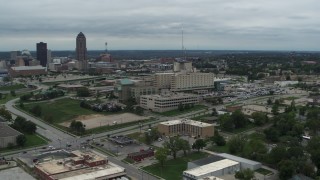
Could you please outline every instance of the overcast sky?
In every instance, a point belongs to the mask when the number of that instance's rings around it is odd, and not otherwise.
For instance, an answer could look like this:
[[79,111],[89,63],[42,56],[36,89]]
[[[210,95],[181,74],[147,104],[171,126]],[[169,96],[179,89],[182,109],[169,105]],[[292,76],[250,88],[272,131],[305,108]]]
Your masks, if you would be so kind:
[[109,50],[126,50],[181,49],[181,28],[183,23],[184,31],[184,43],[186,49],[235,50],[320,50],[320,0],[0,0],[0,51],[20,50],[24,49],[35,50],[37,42],[42,41],[48,43],[48,48],[52,50],[75,50],[75,37],[81,30],[86,36],[88,50],[103,50],[107,41]]

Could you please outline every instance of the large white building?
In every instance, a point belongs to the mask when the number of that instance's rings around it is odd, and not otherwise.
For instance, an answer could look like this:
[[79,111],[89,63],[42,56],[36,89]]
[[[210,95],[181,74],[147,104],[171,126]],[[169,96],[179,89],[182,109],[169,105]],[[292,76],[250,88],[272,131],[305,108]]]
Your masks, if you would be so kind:
[[198,97],[197,95],[181,93],[166,93],[168,94],[152,95],[144,95],[140,96],[140,106],[145,109],[151,110],[155,112],[163,112],[175,109],[177,109],[180,103],[184,105],[187,104],[196,104],[199,102]]
[[240,170],[240,163],[238,162],[227,159],[223,159],[223,160],[218,161],[208,164],[202,166],[187,170],[183,172],[183,180],[198,180],[205,177],[210,176],[222,176],[228,174],[233,174]]

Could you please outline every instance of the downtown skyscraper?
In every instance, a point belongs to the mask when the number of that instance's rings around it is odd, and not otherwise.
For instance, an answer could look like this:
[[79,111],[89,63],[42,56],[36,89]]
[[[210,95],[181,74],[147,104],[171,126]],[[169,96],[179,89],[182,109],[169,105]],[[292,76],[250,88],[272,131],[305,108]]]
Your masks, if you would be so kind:
[[40,65],[44,67],[47,67],[47,43],[39,42],[41,43],[37,43],[36,45],[37,49],[36,47],[37,51],[37,60],[41,61],[40,62]]
[[84,61],[87,60],[87,52],[86,43],[86,39],[85,35],[81,32],[77,35],[76,42],[76,59],[80,61]]

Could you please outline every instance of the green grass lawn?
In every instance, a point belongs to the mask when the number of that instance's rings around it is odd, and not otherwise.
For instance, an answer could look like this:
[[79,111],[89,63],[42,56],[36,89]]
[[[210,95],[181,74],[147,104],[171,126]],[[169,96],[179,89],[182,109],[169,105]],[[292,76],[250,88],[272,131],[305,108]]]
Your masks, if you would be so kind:
[[266,175],[273,173],[272,171],[262,168],[260,168],[254,171],[257,172],[261,174]]
[[194,107],[186,110],[180,111],[177,109],[164,112],[160,113],[155,113],[158,114],[166,116],[174,116],[187,113],[194,111],[196,111],[207,108],[207,106],[201,105],[195,105]]
[[223,130],[223,131],[231,133],[235,133],[236,134],[244,132],[254,128],[256,127],[258,126],[256,126],[252,123],[247,124],[245,127],[244,127],[236,129],[235,129],[232,131]]
[[206,117],[210,117],[213,115],[209,114],[204,114],[206,115],[202,115],[191,118],[193,120],[200,121],[204,120],[202,119]]
[[6,148],[0,149],[0,152],[6,152],[18,150],[24,149],[37,146],[45,145],[47,144],[47,140],[44,140],[46,139],[40,136],[41,135],[35,134],[31,135],[25,134],[27,139],[27,141],[25,145],[26,146],[20,147],[13,147],[12,149]]
[[22,84],[13,84],[15,85],[8,86],[4,86],[0,87],[0,91],[8,91],[15,90],[13,91],[24,88],[26,87]]
[[80,115],[87,115],[94,114],[98,113],[88,109],[85,109],[80,107],[80,101],[67,98],[63,98],[65,99],[60,99],[55,101],[49,102],[45,102],[35,103],[25,104],[25,108],[24,109],[28,111],[34,107],[34,106],[39,105],[42,109],[42,113],[41,118],[43,119],[45,115],[49,115],[48,114],[52,115],[53,119],[53,123],[56,124],[66,121],[70,120]]
[[187,164],[188,162],[207,157],[209,156],[208,154],[201,152],[195,152],[190,154],[186,157],[183,157],[166,161],[164,164],[164,167],[161,167],[161,165],[157,163],[150,166],[143,167],[144,170],[148,172],[168,180],[175,180],[182,179],[182,175],[183,171],[187,169]]
[[229,148],[227,144],[224,146],[219,146],[213,145],[208,148],[208,150],[215,152],[222,153],[229,153]]

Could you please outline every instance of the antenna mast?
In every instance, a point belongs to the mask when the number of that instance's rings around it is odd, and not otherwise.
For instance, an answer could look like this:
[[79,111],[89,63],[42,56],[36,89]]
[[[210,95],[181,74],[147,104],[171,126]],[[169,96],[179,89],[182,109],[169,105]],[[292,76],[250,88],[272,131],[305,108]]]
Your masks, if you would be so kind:
[[105,50],[107,54],[108,52],[107,46],[108,44],[106,41],[105,43]]
[[181,28],[182,32],[182,58],[184,55],[184,37],[183,24],[182,25],[182,30]]

